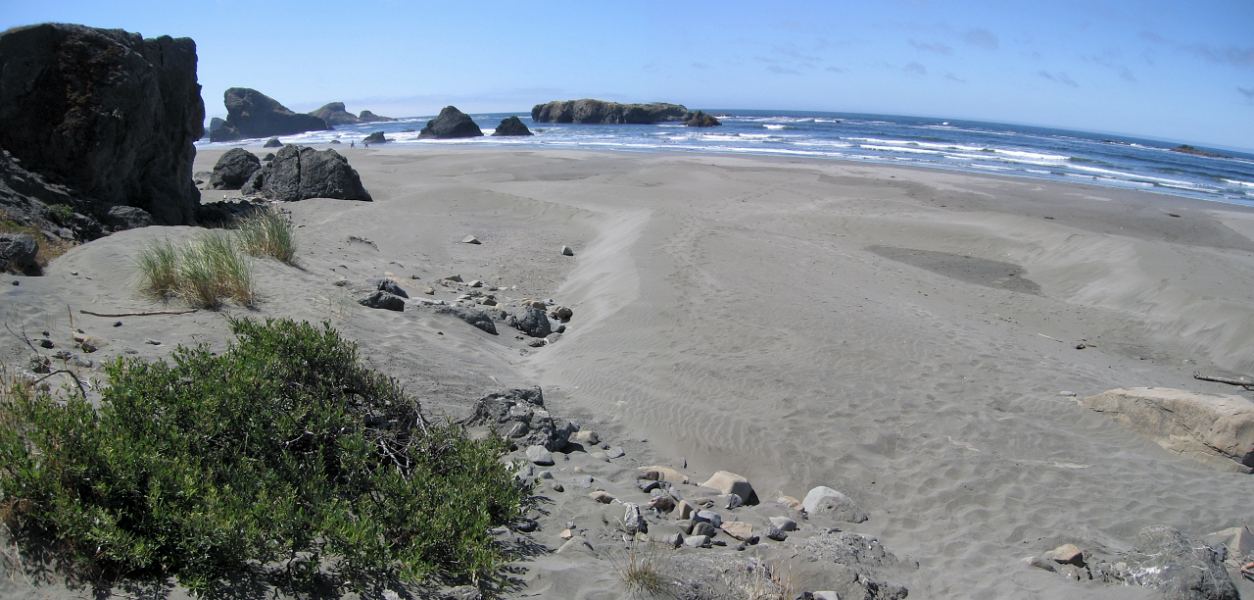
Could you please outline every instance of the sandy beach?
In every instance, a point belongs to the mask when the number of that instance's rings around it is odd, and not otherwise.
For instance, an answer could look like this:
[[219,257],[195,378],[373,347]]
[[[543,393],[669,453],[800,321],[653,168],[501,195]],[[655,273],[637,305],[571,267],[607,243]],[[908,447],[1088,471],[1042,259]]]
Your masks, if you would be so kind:
[[[460,419],[480,395],[511,387],[541,386],[551,412],[578,421],[624,449],[627,459],[610,462],[572,453],[556,470],[630,484],[637,465],[670,465],[703,479],[719,469],[747,476],[764,501],[826,485],[847,493],[870,513],[869,521],[840,528],[874,536],[901,560],[884,575],[916,598],[1152,598],[1150,590],[1077,584],[1023,562],[1066,541],[1126,548],[1140,528],[1162,523],[1196,536],[1254,522],[1254,480],[1171,453],[1079,404],[1076,399],[1121,386],[1156,386],[1234,394],[1233,387],[1194,380],[1194,371],[1254,373],[1254,210],[1135,191],[829,161],[683,154],[384,148],[337,148],[359,173],[374,203],[318,199],[285,204],[297,225],[300,269],[258,260],[257,280],[263,299],[257,308],[180,315],[111,318],[83,315],[160,309],[138,293],[133,258],[144,242],[190,235],[193,227],[149,227],[117,233],[74,249],[50,265],[44,277],[0,276],[0,321],[30,335],[47,330],[59,344],[77,327],[104,341],[86,373],[115,356],[165,357],[175,344],[228,342],[224,315],[325,320],[359,343],[370,364],[399,379],[430,411]],[[365,309],[354,301],[353,286],[389,273],[413,295],[450,301],[464,290],[440,282],[447,275],[482,281],[507,299],[551,298],[575,313],[560,341],[533,349],[506,327],[496,337],[417,304],[400,313]],[[601,555],[578,560],[550,555],[526,564],[524,597],[615,598],[618,580]],[[591,525],[602,510],[582,493],[554,494],[539,538],[552,547],[571,514]],[[30,349],[6,332],[0,354],[6,364],[23,364]],[[796,567],[801,584],[822,585],[822,569]],[[221,150],[197,155],[194,172],[210,171]],[[203,202],[238,193],[203,191]],[[470,234],[483,244],[459,243]]]

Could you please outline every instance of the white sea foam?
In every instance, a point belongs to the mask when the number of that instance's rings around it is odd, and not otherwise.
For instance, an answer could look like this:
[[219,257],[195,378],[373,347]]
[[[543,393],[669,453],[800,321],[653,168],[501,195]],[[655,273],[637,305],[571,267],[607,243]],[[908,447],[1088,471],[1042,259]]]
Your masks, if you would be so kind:
[[1223,181],[1232,185],[1241,187],[1254,188],[1254,182],[1250,182],[1246,181],[1229,179],[1225,178]]
[[782,124],[774,124],[768,123],[763,125],[764,128],[772,130],[782,130],[786,128],[786,125]]

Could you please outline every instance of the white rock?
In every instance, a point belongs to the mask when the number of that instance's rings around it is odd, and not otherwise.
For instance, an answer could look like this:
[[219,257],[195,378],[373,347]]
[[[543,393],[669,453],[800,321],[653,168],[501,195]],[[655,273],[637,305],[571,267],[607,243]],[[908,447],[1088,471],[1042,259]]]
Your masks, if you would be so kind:
[[757,498],[752,486],[745,477],[728,471],[717,471],[706,481],[701,486],[717,490],[722,494],[737,494],[747,504],[757,504]]
[[801,503],[807,514],[813,516],[828,514],[840,520],[856,523],[865,522],[869,517],[853,500],[844,494],[827,486],[817,486],[809,491]]
[[482,243],[478,238],[473,235],[467,235],[462,239],[462,243],[473,244],[477,245]]
[[797,523],[791,518],[784,516],[777,516],[775,517],[770,517],[770,523],[781,530],[787,532],[797,530]]
[[543,466],[554,465],[554,460],[550,451],[539,445],[531,445],[526,450],[526,455],[528,460],[535,464]]

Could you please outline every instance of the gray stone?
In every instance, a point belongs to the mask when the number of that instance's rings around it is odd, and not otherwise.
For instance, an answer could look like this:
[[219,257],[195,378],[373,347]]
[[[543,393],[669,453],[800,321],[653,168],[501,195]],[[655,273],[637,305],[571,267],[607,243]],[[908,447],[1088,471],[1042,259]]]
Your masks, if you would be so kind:
[[33,274],[40,272],[36,261],[36,257],[38,249],[38,245],[34,237],[28,234],[6,233],[0,233],[0,271],[9,271]]
[[691,533],[694,535],[699,535],[709,537],[713,537],[717,532],[716,528],[711,523],[703,521],[693,522]]
[[710,537],[706,535],[691,535],[693,536],[686,537],[683,542],[685,547],[698,548],[708,546],[710,543]]
[[560,250],[561,254],[565,256],[574,256],[573,250],[569,246],[563,245]]
[[855,523],[865,522],[870,517],[853,500],[844,494],[829,487],[823,486],[817,486],[809,491],[802,502],[803,507],[806,513],[811,516],[828,515],[840,520]]
[[272,137],[263,144],[263,148],[278,148],[284,145],[278,137]]
[[623,457],[626,454],[624,449],[618,446],[610,447],[606,452],[606,456],[611,459],[615,459]]
[[464,308],[460,307],[442,307],[436,309],[437,314],[449,314],[481,330],[494,335],[498,335],[494,320],[485,311]]
[[119,206],[110,207],[105,216],[105,222],[116,230],[124,230],[150,226],[154,222],[151,214],[141,208],[130,206]]
[[522,309],[520,313],[510,316],[508,324],[532,337],[543,338],[551,334],[551,325],[545,312],[543,305],[530,304]]
[[628,534],[647,533],[648,529],[647,523],[641,513],[639,505],[635,503],[628,502],[623,504],[625,509],[623,521],[623,527]]
[[404,298],[410,297],[405,290],[399,286],[399,284],[390,278],[384,277],[370,280],[368,283],[369,288],[373,290],[378,290],[386,292],[390,294]]
[[527,459],[535,464],[543,466],[549,466],[554,464],[553,454],[543,446],[539,445],[527,446],[526,453]]
[[402,298],[384,291],[377,290],[358,300],[358,303],[369,308],[389,310],[399,312],[404,310],[405,302]]
[[503,436],[517,423],[522,422],[528,425],[528,432],[517,441],[519,445],[540,445],[553,452],[565,448],[570,437],[576,430],[575,425],[566,420],[553,418],[544,407],[542,390],[537,387],[528,389],[512,389],[506,392],[489,394],[476,402],[474,412],[460,423],[468,427],[489,426]]
[[243,138],[260,138],[273,136],[288,135],[310,131],[331,129],[327,122],[320,118],[309,114],[295,113],[275,100],[256,90],[247,88],[229,88],[224,94],[224,102],[228,115],[224,124],[210,132],[211,141],[230,141]]
[[721,527],[722,521],[722,517],[718,513],[707,510],[701,510],[696,512],[693,518],[695,522],[708,522],[715,528]]
[[792,519],[785,516],[776,516],[769,519],[772,526],[776,527],[785,532],[797,530],[797,523]]
[[785,541],[789,535],[781,528],[771,524],[766,530],[765,537],[775,541]]
[[511,116],[502,120],[495,130],[492,136],[496,137],[511,136],[532,136],[533,134],[521,120],[516,116]]
[[446,106],[435,119],[430,120],[424,128],[419,132],[419,139],[445,139],[479,137],[484,134],[471,118],[453,106]]

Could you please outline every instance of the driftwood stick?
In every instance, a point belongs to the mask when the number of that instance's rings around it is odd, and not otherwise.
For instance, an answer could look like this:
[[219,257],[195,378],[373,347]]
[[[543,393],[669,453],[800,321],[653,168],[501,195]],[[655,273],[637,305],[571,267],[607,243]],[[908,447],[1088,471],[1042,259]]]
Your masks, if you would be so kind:
[[1220,383],[1241,387],[1247,390],[1254,390],[1254,378],[1246,376],[1234,377],[1227,377],[1215,375],[1207,375],[1200,372],[1195,372],[1193,376],[1195,379]]
[[119,317],[142,316],[167,315],[177,315],[188,314],[198,312],[199,309],[193,309],[174,311],[160,311],[138,312],[108,313],[95,312],[84,309],[80,309],[80,313],[100,317]]
[[77,386],[84,400],[87,398],[86,390],[82,382],[76,374],[69,370],[63,369],[51,371],[51,372],[33,381],[32,384],[37,384],[55,375],[62,374],[68,375],[74,382]]

